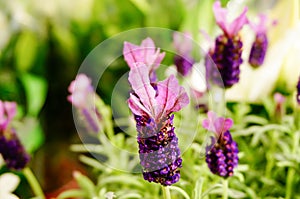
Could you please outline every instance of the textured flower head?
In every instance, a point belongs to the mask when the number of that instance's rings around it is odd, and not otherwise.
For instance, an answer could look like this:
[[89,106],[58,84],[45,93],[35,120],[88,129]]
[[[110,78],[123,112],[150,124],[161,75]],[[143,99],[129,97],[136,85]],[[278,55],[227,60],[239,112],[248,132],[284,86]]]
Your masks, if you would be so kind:
[[68,91],[72,94],[67,97],[68,101],[72,103],[78,110],[80,114],[84,117],[86,124],[87,129],[91,130],[96,133],[100,130],[100,125],[101,115],[97,109],[95,108],[95,104],[97,100],[101,100],[99,98],[94,91],[91,79],[84,74],[79,74],[74,81],[72,81],[68,89]]
[[173,35],[173,43],[176,53],[176,54],[174,57],[174,63],[176,66],[177,70],[181,75],[185,76],[189,74],[195,61],[193,59],[190,54],[192,54],[191,53],[193,46],[192,38],[190,33],[186,32],[183,34],[181,34],[177,32],[176,31]]
[[4,102],[0,100],[0,131],[6,129],[6,128],[11,121],[14,117],[16,113],[16,103],[14,102]]
[[131,93],[128,101],[129,107],[135,115],[143,116],[147,116],[154,119],[157,122],[164,118],[165,118],[173,112],[177,112],[178,111],[189,103],[189,98],[183,87],[179,86],[178,82],[174,75],[171,76],[165,80],[156,83],[156,89],[152,86],[150,80],[149,76],[143,71],[147,71],[147,66],[144,64],[137,64],[136,67],[131,68],[128,79],[135,94]]
[[155,45],[152,39],[148,37],[142,41],[141,45],[139,46],[133,44],[128,42],[124,42],[124,46],[123,51],[124,58],[130,68],[135,68],[137,64],[143,64],[147,66],[149,68],[145,71],[149,71],[149,75],[154,78],[152,82],[156,81],[156,77],[154,72],[159,66],[165,55],[165,53],[160,53],[160,49],[155,47]]
[[211,137],[212,141],[211,145],[206,148],[206,161],[211,172],[222,177],[226,178],[232,176],[234,172],[234,168],[238,165],[238,148],[237,143],[233,140],[229,130],[233,123],[232,119],[226,119],[222,117],[218,117],[214,112],[210,111],[208,113],[208,119],[203,121],[203,127],[208,130],[213,132],[219,137]]
[[174,75],[162,81],[151,81],[151,76],[145,71],[149,71],[149,66],[141,62],[137,62],[130,66],[130,70],[128,79],[132,89],[128,102],[129,107],[134,115],[136,122],[136,126],[138,133],[137,140],[139,147],[139,151],[140,163],[142,167],[144,179],[150,182],[160,183],[161,185],[166,186],[172,185],[178,181],[180,177],[180,169],[182,166],[182,160],[180,154],[180,150],[178,146],[178,139],[174,131],[173,121],[174,115],[170,115],[174,112],[178,111],[189,103],[189,98],[183,87],[179,86],[178,82]]
[[299,79],[297,86],[297,90],[296,99],[298,104],[300,105],[300,76]]
[[86,102],[87,97],[93,94],[93,88],[91,84],[91,79],[89,79],[86,75],[82,74],[79,74],[74,81],[73,80],[68,88],[68,91],[72,94],[70,95],[69,95],[67,99],[75,106],[79,108],[82,107],[86,106],[87,100]]
[[233,120],[229,118],[218,117],[213,111],[210,111],[207,113],[208,119],[203,120],[202,125],[204,128],[215,133],[216,133],[217,136],[223,135],[222,134],[230,129],[233,124]]
[[224,8],[221,7],[221,3],[220,1],[216,1],[213,6],[213,11],[215,16],[216,22],[221,29],[222,29],[227,36],[232,37],[235,35],[241,30],[244,25],[248,23],[248,20],[246,16],[248,9],[249,8],[245,7],[242,13],[235,19],[231,22],[228,22],[228,16],[227,18],[228,12],[228,10]]
[[16,113],[16,103],[14,102],[4,102],[0,100],[0,153],[5,161],[7,167],[13,169],[20,170],[18,169],[23,169],[29,161],[30,157],[29,156],[25,150],[16,133],[15,129],[8,126],[11,121],[14,117]]

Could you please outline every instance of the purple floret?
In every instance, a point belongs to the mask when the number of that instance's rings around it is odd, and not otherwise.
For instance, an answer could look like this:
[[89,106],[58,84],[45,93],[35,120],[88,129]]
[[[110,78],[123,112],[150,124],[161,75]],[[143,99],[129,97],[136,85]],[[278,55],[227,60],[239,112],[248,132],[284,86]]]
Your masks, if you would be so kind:
[[137,124],[138,136],[137,140],[139,145],[140,162],[143,169],[143,175],[145,180],[152,182],[159,183],[166,186],[176,183],[180,177],[180,173],[179,168],[181,168],[182,160],[180,156],[180,151],[178,145],[178,139],[174,132],[173,122],[174,114],[165,120],[162,124],[157,125],[153,120],[149,119],[139,116],[135,116]]
[[29,155],[28,155],[20,141],[16,135],[15,132],[11,131],[11,133],[7,139],[3,134],[0,136],[0,153],[5,161],[6,162],[6,166],[11,169],[20,170],[24,168],[26,166],[30,159]]
[[264,61],[268,46],[268,39],[266,34],[264,33],[259,33],[261,34],[257,34],[255,40],[252,45],[249,58],[249,64],[254,67],[258,67],[262,65]]
[[[222,86],[222,82],[225,88],[229,88],[239,81],[240,69],[240,65],[243,61],[241,56],[242,54],[242,48],[243,44],[238,36],[229,39],[226,35],[221,35],[216,38],[215,43],[215,48],[208,53],[217,68],[219,73],[213,69],[214,65],[208,61],[206,61],[206,69],[207,73],[206,75],[207,79],[211,81],[220,86]],[[223,82],[219,81],[221,76]]]
[[233,170],[238,164],[238,150],[237,143],[233,140],[229,131],[227,131],[217,140],[219,141],[215,142],[215,138],[212,138],[212,145],[206,148],[206,161],[211,172],[215,174],[225,178],[229,177],[233,175]]

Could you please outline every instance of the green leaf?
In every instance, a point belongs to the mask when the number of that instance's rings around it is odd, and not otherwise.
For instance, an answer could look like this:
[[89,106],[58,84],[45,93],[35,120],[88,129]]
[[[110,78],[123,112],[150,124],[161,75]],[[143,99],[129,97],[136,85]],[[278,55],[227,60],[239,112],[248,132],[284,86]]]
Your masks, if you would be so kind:
[[36,118],[30,117],[25,117],[22,123],[17,123],[13,126],[15,127],[19,137],[27,152],[32,153],[38,149],[44,142],[45,139],[43,130],[39,122]]
[[33,65],[33,63],[35,60],[38,49],[38,41],[36,37],[33,33],[28,31],[25,31],[21,33],[20,37],[19,37],[15,47],[15,61],[17,68],[21,71],[28,71]]
[[94,184],[88,177],[81,174],[80,172],[76,171],[74,172],[74,176],[79,186],[82,190],[86,192],[86,193],[89,198],[94,198],[92,197],[96,196],[96,189]]
[[34,75],[27,73],[22,73],[20,76],[21,81],[24,87],[26,95],[27,106],[28,110],[28,114],[32,116],[37,116],[43,106],[46,99],[47,89],[47,84],[45,80],[44,79]]
[[178,192],[186,199],[190,199],[190,198],[186,191],[185,192],[182,188],[175,186],[170,186],[170,188],[169,186],[170,190],[174,190]]
[[60,199],[72,198],[76,198],[80,197],[81,198],[86,196],[85,192],[81,190],[76,189],[73,189],[65,191],[64,192],[60,194],[57,198]]

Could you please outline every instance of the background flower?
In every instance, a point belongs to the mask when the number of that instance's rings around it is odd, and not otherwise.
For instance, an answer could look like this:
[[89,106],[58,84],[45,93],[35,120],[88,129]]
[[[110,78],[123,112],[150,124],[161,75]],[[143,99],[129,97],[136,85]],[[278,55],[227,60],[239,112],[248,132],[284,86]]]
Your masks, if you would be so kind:
[[5,173],[0,176],[0,188],[1,186],[0,193],[0,198],[7,199],[18,199],[20,198],[12,193],[15,189],[16,189],[20,182],[20,178],[16,175],[11,173]]

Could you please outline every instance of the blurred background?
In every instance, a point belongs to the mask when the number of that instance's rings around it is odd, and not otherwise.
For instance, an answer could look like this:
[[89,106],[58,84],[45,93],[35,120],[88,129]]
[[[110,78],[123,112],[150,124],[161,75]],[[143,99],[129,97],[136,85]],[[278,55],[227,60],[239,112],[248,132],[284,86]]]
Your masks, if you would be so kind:
[[[20,130],[18,131],[28,150],[34,156],[31,166],[40,180],[46,192],[52,192],[68,182],[72,177],[72,171],[75,169],[84,171],[83,167],[77,162],[76,155],[68,151],[70,143],[80,142],[75,129],[72,114],[72,108],[66,99],[68,93],[67,89],[70,82],[74,79],[81,64],[91,50],[103,41],[123,31],[143,27],[160,27],[183,31],[190,31],[196,41],[200,42],[204,39],[198,30],[202,29],[210,34],[215,32],[216,28],[212,11],[213,0],[100,0],[53,0],[49,1],[31,0],[0,0],[0,100],[15,101],[19,104],[18,117],[22,119],[22,124],[16,124]],[[128,69],[124,61],[118,61],[108,68],[104,77],[108,82],[96,90],[106,103],[110,104],[110,93],[114,84]],[[269,10],[280,2],[275,0],[261,1],[257,0],[246,3],[250,6],[250,13],[254,13]],[[223,5],[228,1],[222,0]]]

